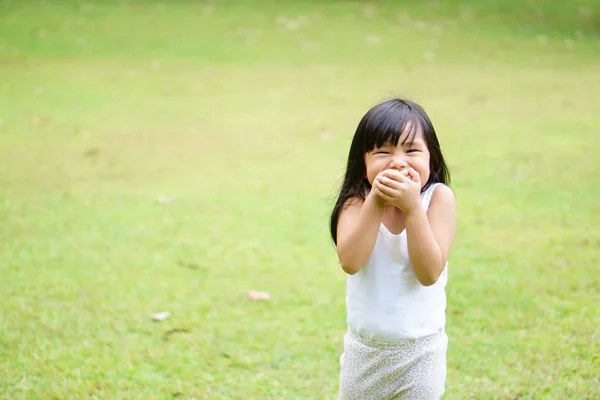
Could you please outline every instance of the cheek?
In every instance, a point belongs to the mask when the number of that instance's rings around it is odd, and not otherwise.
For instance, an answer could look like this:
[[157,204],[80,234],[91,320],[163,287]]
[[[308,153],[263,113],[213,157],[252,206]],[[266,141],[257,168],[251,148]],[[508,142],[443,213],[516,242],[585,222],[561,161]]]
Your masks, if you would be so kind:
[[377,172],[373,170],[375,169],[370,168],[368,169],[367,170],[366,177],[368,180],[370,184],[372,184],[377,174]]
[[381,162],[377,162],[377,161],[373,162],[373,161],[366,165],[366,171],[365,175],[369,179],[370,183],[382,169]]
[[429,158],[424,158],[421,160],[419,160],[418,167],[418,172],[420,176],[422,183],[424,183],[428,180],[431,173],[430,168],[429,162]]
[[421,163],[423,172],[429,174],[430,172],[430,157],[424,157]]

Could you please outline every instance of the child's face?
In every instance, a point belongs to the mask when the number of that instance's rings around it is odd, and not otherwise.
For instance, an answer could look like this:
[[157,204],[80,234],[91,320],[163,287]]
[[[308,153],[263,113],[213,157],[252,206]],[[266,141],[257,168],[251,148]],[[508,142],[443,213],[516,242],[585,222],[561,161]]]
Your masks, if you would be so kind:
[[375,178],[381,171],[388,169],[396,169],[402,172],[406,175],[410,167],[416,170],[420,177],[421,187],[425,185],[429,178],[430,172],[430,154],[425,141],[421,132],[417,132],[412,144],[408,143],[402,144],[406,134],[403,132],[396,146],[384,144],[381,148],[374,148],[372,151],[365,154],[366,176],[371,186]]

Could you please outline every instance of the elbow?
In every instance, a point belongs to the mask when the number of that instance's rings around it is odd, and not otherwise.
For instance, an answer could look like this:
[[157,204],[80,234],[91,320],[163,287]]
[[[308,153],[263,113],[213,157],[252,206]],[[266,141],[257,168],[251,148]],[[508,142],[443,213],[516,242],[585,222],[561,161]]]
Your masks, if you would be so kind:
[[429,278],[421,279],[419,280],[422,286],[427,287],[434,285],[437,281],[438,281],[439,277],[437,278],[427,277]]
[[343,255],[338,257],[341,265],[341,267],[344,272],[349,275],[354,275],[359,272],[363,265],[363,263],[357,262],[356,257],[352,257],[344,256]]
[[350,275],[354,275],[359,272],[365,262],[361,262],[355,254],[349,252],[342,249],[338,248],[338,258],[342,269],[346,274]]
[[341,262],[341,265],[342,269],[346,274],[351,275],[355,275],[360,269],[362,267],[354,263]]
[[422,286],[428,287],[433,285],[437,283],[441,275],[441,271],[438,273],[431,273],[421,277],[417,277]]
[[[438,260],[431,263],[430,265],[437,265],[437,267],[427,268],[426,265],[422,265],[422,268],[418,268],[420,274],[416,274],[418,280],[422,286],[428,287],[433,285],[437,283],[445,267],[446,262],[442,259],[438,259]],[[415,274],[417,271],[415,268]]]

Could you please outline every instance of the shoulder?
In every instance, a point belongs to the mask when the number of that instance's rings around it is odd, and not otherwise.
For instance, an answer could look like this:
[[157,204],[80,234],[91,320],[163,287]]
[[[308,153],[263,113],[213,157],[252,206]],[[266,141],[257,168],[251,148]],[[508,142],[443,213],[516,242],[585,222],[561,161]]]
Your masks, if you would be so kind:
[[356,207],[360,208],[365,201],[366,200],[359,197],[350,197],[343,202],[342,206],[342,210],[352,207],[352,208]]
[[451,211],[453,212],[456,208],[456,200],[454,192],[450,187],[444,184],[437,184],[433,189],[430,204],[430,209],[441,209],[447,212]]
[[433,188],[433,193],[431,198],[432,202],[437,201],[445,202],[450,201],[455,202],[455,196],[453,190],[448,186],[444,184],[440,183]]

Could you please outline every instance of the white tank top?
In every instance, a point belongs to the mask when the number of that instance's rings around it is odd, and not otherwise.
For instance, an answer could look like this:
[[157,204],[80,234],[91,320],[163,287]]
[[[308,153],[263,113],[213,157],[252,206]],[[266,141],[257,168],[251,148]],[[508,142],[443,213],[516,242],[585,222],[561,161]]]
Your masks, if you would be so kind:
[[[426,287],[420,283],[413,272],[408,253],[406,230],[397,235],[391,233],[382,222],[373,251],[366,263],[357,274],[347,276],[346,300],[348,325],[350,330],[368,339],[386,342],[398,342],[428,336],[444,330],[446,319],[445,315],[446,301],[445,287],[448,279],[447,263],[436,284]],[[432,185],[420,195],[423,207],[427,212],[433,192],[440,183]]]

